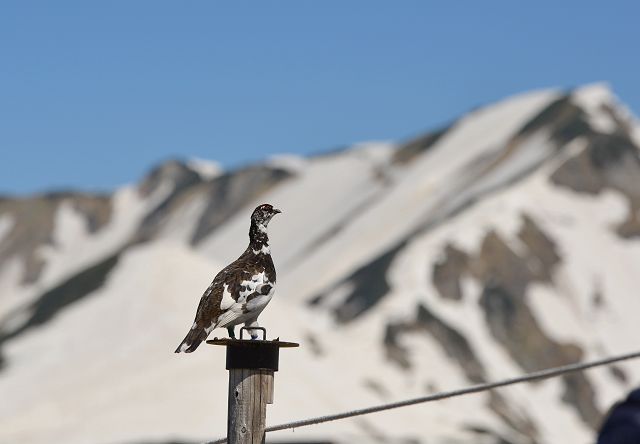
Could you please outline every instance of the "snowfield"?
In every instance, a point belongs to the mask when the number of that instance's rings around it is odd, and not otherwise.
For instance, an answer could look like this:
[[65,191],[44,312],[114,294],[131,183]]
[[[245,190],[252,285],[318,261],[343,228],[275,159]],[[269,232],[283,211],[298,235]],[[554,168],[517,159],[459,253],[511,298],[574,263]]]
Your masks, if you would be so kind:
[[[206,188],[234,178],[213,162],[192,159],[184,168],[200,175],[194,183],[162,178],[149,196],[130,184],[111,195],[111,217],[104,227],[92,233],[86,215],[67,201],[57,208],[50,241],[37,249],[46,264],[35,282],[22,282],[23,258],[14,254],[0,263],[0,443],[132,444],[145,442],[202,441],[223,437],[226,431],[227,376],[222,349],[205,345],[189,356],[172,352],[191,325],[200,296],[218,270],[241,254],[248,240],[249,215],[256,204],[268,202],[284,211],[269,226],[271,250],[278,274],[275,298],[259,319],[272,338],[301,342],[301,348],[281,351],[273,404],[267,408],[268,425],[400,400],[526,373],[529,355],[547,359],[537,346],[544,343],[557,362],[595,359],[637,349],[640,276],[640,236],[623,237],[615,230],[628,216],[635,195],[610,185],[590,194],[570,185],[575,176],[557,174],[572,159],[587,158],[595,133],[604,137],[621,131],[620,121],[626,121],[630,140],[640,126],[604,84],[582,87],[568,96],[554,89],[519,95],[469,113],[405,165],[393,161],[402,144],[375,141],[316,157],[272,156],[264,165],[289,176],[250,195],[221,225],[194,244],[193,236],[213,197]],[[270,440],[325,440],[339,443],[408,442],[545,444],[594,442],[595,419],[640,382],[640,362],[629,362],[590,371],[572,387],[561,378],[340,421],[270,434]],[[559,143],[554,120],[529,133],[522,128],[555,105],[583,111],[589,129]],[[172,197],[172,206],[149,238],[136,238],[148,215]],[[0,259],[18,221],[0,208]],[[486,308],[500,294],[508,294],[514,309]],[[57,303],[71,293],[79,296],[68,304]],[[625,175],[640,171],[633,163],[625,166]],[[511,321],[514,335],[499,333]],[[511,344],[512,337],[522,337],[522,344]],[[32,313],[45,313],[42,323]],[[210,336],[227,336],[221,329]],[[88,289],[85,278],[97,287]]]

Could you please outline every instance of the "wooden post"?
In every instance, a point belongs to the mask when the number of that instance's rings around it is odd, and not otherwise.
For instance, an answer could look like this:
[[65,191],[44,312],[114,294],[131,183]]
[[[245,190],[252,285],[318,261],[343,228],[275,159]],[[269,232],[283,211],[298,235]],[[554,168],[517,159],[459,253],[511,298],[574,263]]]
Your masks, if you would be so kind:
[[230,369],[229,374],[228,419],[228,443],[233,444],[239,443],[256,444],[261,444],[265,442],[266,415],[266,404],[273,404],[273,382],[274,372],[269,370],[239,369]]
[[214,339],[206,342],[210,344],[226,346],[226,367],[229,372],[227,437],[228,444],[263,444],[265,440],[266,416],[266,404],[273,404],[274,380],[274,372],[278,370],[279,348],[284,347],[299,347],[296,343],[279,341],[278,339],[272,341],[262,340],[242,340],[242,331],[244,327],[241,331],[241,339]]

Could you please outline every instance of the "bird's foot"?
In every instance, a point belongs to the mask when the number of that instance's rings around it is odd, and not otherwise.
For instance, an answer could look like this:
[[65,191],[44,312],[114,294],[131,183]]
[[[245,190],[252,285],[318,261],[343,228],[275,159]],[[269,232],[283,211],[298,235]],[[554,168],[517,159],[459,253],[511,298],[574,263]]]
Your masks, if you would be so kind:
[[[251,340],[258,340],[260,331],[265,332],[265,336],[266,334],[265,329],[259,326],[257,322],[255,321],[248,325],[246,324],[244,325],[246,326],[242,327],[243,332],[245,329],[249,334],[251,338]],[[241,332],[241,338],[242,336],[242,330]]]
[[236,339],[235,333],[234,331],[234,327],[227,327],[228,333],[230,338],[232,339]]

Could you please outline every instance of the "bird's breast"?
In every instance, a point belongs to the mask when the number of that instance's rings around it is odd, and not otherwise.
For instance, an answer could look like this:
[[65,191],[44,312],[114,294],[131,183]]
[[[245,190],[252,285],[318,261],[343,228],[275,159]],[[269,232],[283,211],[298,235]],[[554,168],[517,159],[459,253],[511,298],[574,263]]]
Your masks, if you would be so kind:
[[261,312],[271,300],[275,291],[275,287],[272,285],[268,293],[263,295],[259,295],[255,297],[248,301],[246,307],[247,311],[252,312]]
[[268,286],[271,287],[270,291],[271,293],[276,282],[272,282],[269,278],[269,276],[264,269],[261,271],[255,273],[250,277],[241,281],[238,302],[242,302],[246,301],[248,296],[257,293],[262,293],[262,290]]

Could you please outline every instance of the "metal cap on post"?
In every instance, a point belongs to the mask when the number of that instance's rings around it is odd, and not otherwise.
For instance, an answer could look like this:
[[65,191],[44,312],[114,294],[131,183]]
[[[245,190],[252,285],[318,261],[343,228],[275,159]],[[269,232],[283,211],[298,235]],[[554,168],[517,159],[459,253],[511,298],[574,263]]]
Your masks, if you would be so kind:
[[[273,380],[274,372],[278,371],[279,359],[279,348],[284,347],[299,347],[297,343],[280,341],[279,338],[271,341],[266,340],[266,330],[260,327],[250,328],[243,327],[240,331],[240,339],[219,339],[207,340],[208,344],[226,346],[226,368],[229,372],[228,417],[227,439],[229,444],[259,444],[264,443],[266,422],[266,404],[273,404]],[[261,330],[263,334],[262,340],[243,340],[243,334],[244,330]]]

